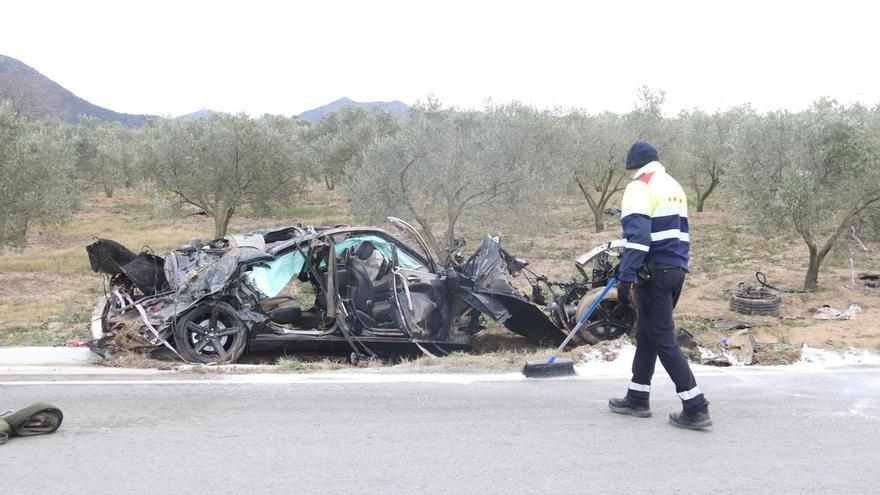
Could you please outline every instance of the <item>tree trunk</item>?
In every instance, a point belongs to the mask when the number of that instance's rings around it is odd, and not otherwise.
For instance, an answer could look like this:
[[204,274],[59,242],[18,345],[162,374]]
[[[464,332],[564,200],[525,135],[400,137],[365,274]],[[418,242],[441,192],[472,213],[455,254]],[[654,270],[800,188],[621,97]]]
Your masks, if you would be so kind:
[[331,176],[325,174],[323,177],[324,179],[325,184],[328,190],[332,191],[335,187],[335,184]]
[[697,195],[697,212],[703,212],[704,208],[705,201],[718,185],[720,181],[714,178],[706,191],[701,194],[698,190]]
[[214,234],[215,238],[220,238],[226,235],[230,220],[234,213],[234,209],[217,208],[214,213]]
[[580,179],[575,179],[587,202],[590,209],[594,216],[595,226],[595,232],[600,233],[604,231],[604,212],[605,206],[610,195],[603,193],[598,202],[594,200],[587,190],[587,189]]
[[817,250],[816,246],[808,245],[810,257],[804,285],[804,289],[808,291],[815,291],[818,287],[818,276],[820,267],[827,253],[821,253]]
[[590,206],[592,212],[594,216],[595,226],[595,232],[599,233],[604,231],[604,207],[598,207],[598,204],[595,208],[592,203]]
[[[450,253],[453,248],[455,239],[455,224],[454,220],[450,220],[447,225],[445,236],[445,244],[444,248],[446,253]],[[438,253],[438,256],[441,256],[441,253]],[[443,259],[438,261],[443,262]],[[442,257],[445,258],[445,256]]]
[[114,188],[112,184],[104,182],[103,186],[103,190],[106,198],[112,198],[114,190]]

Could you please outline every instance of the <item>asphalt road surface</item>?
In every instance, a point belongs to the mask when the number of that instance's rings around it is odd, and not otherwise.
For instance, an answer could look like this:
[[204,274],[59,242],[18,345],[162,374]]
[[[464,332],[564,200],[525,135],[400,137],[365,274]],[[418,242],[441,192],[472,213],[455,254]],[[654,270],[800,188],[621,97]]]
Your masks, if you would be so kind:
[[709,398],[715,426],[709,433],[680,430],[667,425],[667,415],[679,406],[668,378],[655,378],[653,418],[639,419],[609,413],[606,400],[625,391],[626,379],[583,379],[527,380],[509,376],[469,383],[406,382],[346,383],[314,377],[304,383],[235,383],[193,380],[72,382],[53,384],[0,377],[0,408],[20,407],[42,399],[62,407],[66,419],[57,434],[31,438],[14,438],[0,449],[0,494],[88,494],[379,493],[383,494],[472,493],[625,493],[877,493],[880,476],[880,367],[858,367],[816,373],[739,369],[697,375]]

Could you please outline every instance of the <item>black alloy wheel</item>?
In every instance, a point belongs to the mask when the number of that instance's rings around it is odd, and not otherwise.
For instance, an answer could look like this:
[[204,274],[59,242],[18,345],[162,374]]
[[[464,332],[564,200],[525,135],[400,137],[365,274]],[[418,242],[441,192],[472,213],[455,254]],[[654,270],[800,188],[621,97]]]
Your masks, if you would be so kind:
[[636,313],[634,307],[620,304],[616,299],[603,299],[598,306],[587,322],[587,331],[599,340],[612,340],[617,338],[624,334],[629,333],[633,328],[636,318]]
[[190,311],[177,322],[174,333],[176,348],[186,360],[198,363],[233,363],[244,353],[247,339],[247,328],[232,306],[226,303],[215,301],[211,301],[202,304]]

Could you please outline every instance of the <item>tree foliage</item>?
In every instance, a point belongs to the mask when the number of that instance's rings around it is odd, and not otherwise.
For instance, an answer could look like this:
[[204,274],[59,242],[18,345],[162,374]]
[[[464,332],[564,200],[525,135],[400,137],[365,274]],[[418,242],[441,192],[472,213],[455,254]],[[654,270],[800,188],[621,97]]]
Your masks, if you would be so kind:
[[880,201],[880,175],[877,166],[877,115],[860,106],[843,106],[832,100],[820,100],[807,110],[799,113],[784,111],[771,112],[765,116],[749,115],[739,126],[734,144],[735,165],[731,171],[735,193],[731,195],[735,205],[752,225],[770,235],[781,229],[791,228],[801,236],[809,251],[809,260],[803,288],[810,290],[817,287],[819,270],[823,261],[839,239],[856,221],[859,214]]
[[160,190],[172,193],[182,201],[202,209],[214,219],[215,237],[225,236],[230,219],[244,207],[267,212],[280,205],[288,204],[303,191],[305,169],[295,157],[299,150],[298,130],[295,123],[287,119],[269,116],[253,119],[243,115],[214,114],[210,118],[185,121],[162,119],[146,130],[146,146],[143,159],[151,178]]
[[339,180],[343,178],[346,168],[353,170],[360,166],[368,149],[375,140],[394,134],[399,126],[396,115],[379,111],[372,115],[367,109],[354,106],[346,106],[326,115],[316,123],[311,125],[305,133],[304,155],[311,165],[313,174],[323,180],[328,190],[333,190]]
[[54,120],[28,120],[21,116],[10,103],[0,102],[0,246],[20,247],[24,245],[29,228],[36,225],[48,226],[60,224],[69,219],[78,207],[82,186],[75,173],[75,153],[67,128]]
[[710,114],[698,109],[691,112],[683,112],[678,116],[675,128],[678,137],[675,152],[671,153],[684,173],[683,185],[693,190],[696,209],[698,213],[704,210],[706,200],[719,186],[726,171],[733,167],[733,137],[741,120],[754,114],[750,107],[746,106],[723,112],[717,112]]
[[632,134],[628,132],[624,118],[616,114],[608,113],[592,116],[578,112],[574,112],[562,118],[566,138],[563,143],[571,175],[594,217],[595,232],[604,232],[604,221],[605,209],[613,196],[624,189],[627,183],[628,175],[624,167],[625,156],[632,141]]
[[568,171],[594,218],[595,232],[602,232],[605,228],[605,211],[612,198],[625,188],[631,174],[624,167],[626,155],[631,144],[638,140],[649,141],[662,151],[669,148],[674,136],[668,121],[662,113],[666,94],[644,86],[639,88],[633,110],[623,115],[608,112],[592,115],[578,110],[560,117],[562,131],[566,136],[562,143],[568,164]]
[[698,214],[709,197],[719,192],[747,224],[766,235],[795,231],[809,251],[804,287],[815,289],[823,261],[853,225],[869,225],[880,216],[880,109],[820,100],[805,111],[759,113],[747,106],[709,113],[696,109],[671,117],[664,115],[665,93],[641,87],[632,110],[626,113],[543,112],[519,103],[490,106],[478,112],[445,108],[433,99],[413,108],[408,120],[351,107],[332,113],[314,125],[278,116],[215,115],[209,118],[184,121],[161,119],[138,131],[86,118],[77,126],[23,118],[8,102],[0,105],[0,245],[22,245],[30,226],[62,223],[76,208],[85,183],[100,186],[109,198],[115,189],[143,176],[161,193],[202,209],[213,218],[216,236],[225,235],[231,217],[242,212],[266,212],[295,200],[305,187],[307,175],[321,180],[331,189],[343,182],[355,216],[373,221],[390,214],[413,220],[440,258],[454,245],[464,217],[472,227],[485,231],[530,218],[536,209],[561,203],[570,193],[584,198],[599,232],[605,228],[605,211],[631,178],[623,166],[628,148],[635,140],[646,140],[659,149],[661,162],[688,189]]
[[354,210],[369,218],[391,215],[413,218],[436,254],[444,254],[454,245],[457,224],[464,213],[475,219],[489,212],[495,217],[518,211],[523,204],[540,200],[542,188],[550,188],[554,177],[552,158],[558,143],[546,122],[546,116],[528,107],[517,104],[491,108],[484,113],[443,109],[437,101],[431,100],[414,108],[409,118],[395,135],[378,141],[367,155],[362,166],[351,169],[350,194]]
[[99,185],[107,198],[112,197],[115,188],[130,185],[138,174],[136,164],[138,147],[142,139],[140,130],[127,128],[118,123],[107,123],[92,117],[83,116],[80,120],[80,124],[75,127],[75,147],[77,155],[77,166],[84,179],[90,184]]

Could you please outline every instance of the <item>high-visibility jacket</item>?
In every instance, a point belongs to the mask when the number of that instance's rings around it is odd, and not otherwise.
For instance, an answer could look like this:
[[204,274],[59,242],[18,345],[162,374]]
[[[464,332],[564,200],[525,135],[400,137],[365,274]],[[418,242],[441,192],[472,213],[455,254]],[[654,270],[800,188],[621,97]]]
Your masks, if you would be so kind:
[[621,261],[619,279],[625,282],[634,282],[639,268],[649,261],[661,265],[676,266],[687,270],[689,257],[689,234],[686,196],[680,184],[665,172],[665,168],[655,160],[637,170],[634,178],[625,189],[621,209],[621,219],[626,245]]

